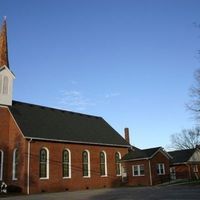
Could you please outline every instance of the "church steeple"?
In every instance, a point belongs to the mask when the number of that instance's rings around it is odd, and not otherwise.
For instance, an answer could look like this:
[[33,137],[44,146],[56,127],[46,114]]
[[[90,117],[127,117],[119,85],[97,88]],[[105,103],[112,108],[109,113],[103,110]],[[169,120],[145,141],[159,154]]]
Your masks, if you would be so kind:
[[7,32],[6,17],[4,17],[3,23],[1,28],[0,37],[0,67],[5,66],[3,65],[7,66],[8,69],[9,67],[8,52],[7,37]]
[[11,106],[12,104],[12,99],[13,85],[13,81],[15,78],[14,74],[11,71],[9,67],[8,56],[7,37],[7,31],[6,22],[6,18],[4,17],[3,23],[0,34],[0,106],[2,105],[7,106]]

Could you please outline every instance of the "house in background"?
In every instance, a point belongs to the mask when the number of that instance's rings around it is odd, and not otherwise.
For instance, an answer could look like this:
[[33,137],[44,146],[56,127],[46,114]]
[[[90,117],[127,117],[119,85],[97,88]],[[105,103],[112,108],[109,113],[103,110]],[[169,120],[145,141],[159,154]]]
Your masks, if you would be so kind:
[[180,150],[168,152],[172,157],[173,159],[171,160],[170,167],[171,179],[199,179],[200,177],[200,149],[198,148],[194,148],[196,149],[192,149]]
[[142,185],[149,186],[158,184],[169,181],[169,169],[171,156],[161,147],[155,147],[157,148],[144,149],[142,150],[135,148],[129,151],[122,159],[122,165],[125,171],[125,176],[127,177],[126,184],[129,185],[133,186]]

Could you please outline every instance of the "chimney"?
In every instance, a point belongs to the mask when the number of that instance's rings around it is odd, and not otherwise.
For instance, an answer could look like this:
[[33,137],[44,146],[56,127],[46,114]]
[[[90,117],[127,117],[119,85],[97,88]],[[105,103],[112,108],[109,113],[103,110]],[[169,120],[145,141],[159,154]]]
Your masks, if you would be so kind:
[[129,143],[130,143],[129,134],[129,128],[125,128],[124,131],[125,136],[125,140]]

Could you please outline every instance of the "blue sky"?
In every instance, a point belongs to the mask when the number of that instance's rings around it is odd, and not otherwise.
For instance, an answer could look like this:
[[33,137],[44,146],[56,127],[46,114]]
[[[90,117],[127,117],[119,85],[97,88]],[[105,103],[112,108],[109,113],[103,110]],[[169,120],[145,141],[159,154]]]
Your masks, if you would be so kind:
[[0,0],[0,17],[7,16],[9,56],[10,67],[16,76],[14,87],[14,99],[20,101],[43,105],[94,115],[101,116],[113,126],[122,136],[124,127],[129,127],[132,144],[142,148],[161,146],[165,147],[170,144],[170,135],[180,131],[184,128],[192,128],[195,124],[192,115],[186,109],[185,105],[189,100],[189,89],[194,82],[193,72],[200,66],[197,52],[200,47],[200,31],[193,23],[200,23],[200,0],[85,0],[5,0]]

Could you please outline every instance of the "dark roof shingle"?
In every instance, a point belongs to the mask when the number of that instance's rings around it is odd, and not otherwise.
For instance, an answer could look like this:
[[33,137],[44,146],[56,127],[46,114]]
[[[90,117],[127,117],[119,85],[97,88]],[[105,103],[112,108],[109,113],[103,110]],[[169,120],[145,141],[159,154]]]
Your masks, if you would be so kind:
[[101,144],[123,146],[129,146],[125,139],[108,124],[103,118],[95,116],[88,115],[56,109],[36,105],[14,101],[13,100],[13,105],[9,108],[17,123],[25,137],[30,138],[46,139],[50,140],[65,141],[83,143],[88,143]]
[[122,160],[126,161],[130,160],[143,159],[152,157],[161,147],[154,147],[156,148],[142,149],[144,150],[136,149],[131,151],[122,158]]
[[179,150],[168,152],[173,158],[172,160],[171,158],[171,162],[175,164],[176,163],[184,163],[188,161],[195,151],[197,149],[187,149],[185,150]]

